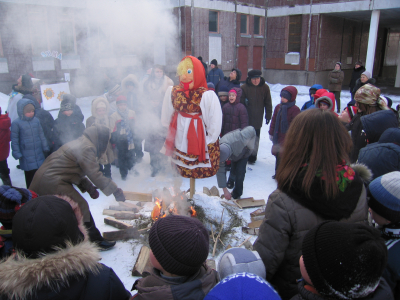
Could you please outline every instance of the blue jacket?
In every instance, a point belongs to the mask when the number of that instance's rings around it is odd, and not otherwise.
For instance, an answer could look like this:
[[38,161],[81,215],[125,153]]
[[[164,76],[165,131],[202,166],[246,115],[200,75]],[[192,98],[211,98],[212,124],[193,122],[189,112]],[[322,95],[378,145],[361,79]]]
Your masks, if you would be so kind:
[[400,257],[398,254],[400,250],[400,243],[399,239],[391,239],[386,241],[386,245],[388,249],[388,257],[387,266],[382,276],[387,282],[391,288],[397,300],[400,295]]
[[28,118],[24,116],[23,111],[24,107],[28,104],[35,106],[34,101],[27,99],[21,99],[17,105],[17,109],[19,118],[14,121],[11,126],[11,140],[12,154],[15,159],[19,159],[21,170],[28,171],[37,169],[41,166],[45,159],[44,151],[50,151],[39,120],[35,116],[32,118]]
[[[315,108],[314,101],[314,97],[311,96],[311,93],[310,96],[310,100],[304,103],[304,104],[301,109],[301,111],[306,110],[310,108]],[[314,89],[318,90],[323,88],[323,86],[318,84],[316,84],[312,86],[311,85],[310,89]]]
[[216,87],[220,80],[221,80],[224,78],[224,74],[221,69],[217,68],[212,68],[208,73],[207,78],[207,82],[212,82]]

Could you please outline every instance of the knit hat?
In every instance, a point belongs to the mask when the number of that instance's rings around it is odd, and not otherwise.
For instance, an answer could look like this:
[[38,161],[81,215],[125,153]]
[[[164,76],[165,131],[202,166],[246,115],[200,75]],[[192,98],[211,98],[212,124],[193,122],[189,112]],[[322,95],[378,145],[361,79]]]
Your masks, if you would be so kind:
[[237,273],[229,276],[225,278],[216,285],[206,296],[203,300],[239,300],[243,299],[262,300],[280,300],[281,298],[271,285],[266,281],[262,278],[254,274],[245,272],[243,273]]
[[369,79],[371,78],[371,73],[369,71],[365,71],[361,74],[364,75]]
[[201,61],[202,61],[202,56],[198,56],[197,58]]
[[218,91],[218,96],[229,96],[229,88],[226,86],[221,86]]
[[73,110],[73,108],[74,104],[68,100],[63,100],[60,105],[60,112],[69,111],[69,110]]
[[354,96],[355,101],[366,104],[371,106],[375,106],[377,105],[377,101],[379,97],[381,92],[380,89],[370,84],[366,84],[364,85],[358,89]]
[[209,250],[209,236],[207,231],[203,224],[198,219],[179,215],[171,215],[157,220],[152,227],[149,234],[149,241],[150,247],[155,257],[160,264],[166,271],[175,275],[186,276],[192,275],[198,271],[207,258]]
[[387,260],[387,250],[383,239],[382,239],[378,230],[372,227],[358,223],[347,223],[332,221],[326,221],[311,229],[304,238],[302,246],[303,259],[305,267],[312,284],[319,293],[324,296],[336,299],[349,299],[365,297],[375,291],[379,284],[381,276],[386,266]]
[[34,105],[29,103],[30,104],[25,105],[23,109],[23,114],[29,113],[35,111],[35,109]]
[[118,96],[116,100],[116,104],[127,103],[127,98],[123,95],[119,95],[121,96]]
[[218,66],[218,63],[216,59],[212,59],[210,63],[211,64],[216,65],[214,66]]
[[385,102],[387,107],[391,108],[393,101],[392,103],[392,99],[387,96],[380,95],[382,96],[379,97],[381,101]]
[[228,144],[222,143],[220,145],[220,161],[223,162],[227,160],[231,156],[232,152],[231,148]]
[[335,66],[336,64],[340,66],[340,69],[342,65],[341,62],[337,62],[336,61]]
[[237,96],[237,91],[233,89],[232,89],[228,92],[231,93],[235,93]]
[[211,82],[207,82],[207,86],[209,90],[210,88],[215,90],[215,85]]
[[77,101],[76,97],[70,94],[63,94],[62,96],[62,100],[65,101],[67,101],[73,104],[73,106],[76,105],[76,101]]
[[26,88],[31,89],[33,87],[32,78],[29,74],[24,74],[26,75],[22,75],[22,81],[21,79],[22,85]]
[[266,278],[266,269],[264,264],[262,260],[257,251],[252,251],[242,248],[230,248],[223,253],[219,262],[217,270],[221,280],[228,276],[233,274],[242,272],[246,272],[258,275],[262,278]]
[[395,171],[386,174],[375,179],[369,184],[369,192],[370,194],[369,207],[379,215],[393,223],[400,222],[400,171]]
[[248,72],[248,77],[252,79],[255,78],[261,77],[262,73],[260,70],[252,70]]
[[282,90],[280,94],[280,97],[282,97],[286,99],[290,102],[291,100],[291,96],[290,92],[286,90]]
[[22,251],[28,256],[35,257],[39,256],[43,252],[47,253],[55,251],[55,247],[66,248],[68,243],[76,244],[84,240],[84,236],[78,226],[78,220],[70,204],[66,201],[55,196],[41,196],[25,204],[14,217],[12,229],[13,233],[13,241],[16,250]]
[[1,185],[0,188],[0,221],[4,226],[6,228],[10,228],[11,230],[12,224],[12,220],[17,211],[26,203],[32,199],[39,197],[36,193],[30,190],[22,188],[18,188],[5,185]]
[[363,63],[360,61],[358,61],[354,64],[356,65],[360,65],[361,68],[363,66]]
[[356,114],[357,114],[358,110],[356,106],[349,106],[351,105],[348,106],[345,108],[347,112],[350,117],[350,119],[351,121]]
[[116,94],[115,95],[119,93],[121,90],[121,89],[120,85],[116,84],[113,88],[108,91],[108,95],[112,95]]

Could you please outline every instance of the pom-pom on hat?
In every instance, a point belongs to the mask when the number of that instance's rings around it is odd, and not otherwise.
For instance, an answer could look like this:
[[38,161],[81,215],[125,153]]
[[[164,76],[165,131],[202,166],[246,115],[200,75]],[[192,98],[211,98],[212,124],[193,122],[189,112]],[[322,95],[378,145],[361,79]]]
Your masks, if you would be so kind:
[[311,229],[304,238],[302,246],[303,259],[305,267],[312,284],[319,293],[323,296],[335,299],[344,299],[363,298],[374,292],[378,286],[387,262],[387,249],[385,243],[377,229],[363,224],[353,223],[346,223],[334,221],[326,221]]
[[117,105],[123,103],[127,103],[127,98],[123,95],[121,95],[117,97],[116,102]]
[[230,275],[219,282],[206,296],[203,300],[240,300],[244,299],[261,300],[282,300],[278,294],[270,284],[262,278],[254,274],[244,272]]
[[13,218],[17,211],[26,203],[32,199],[39,197],[36,193],[30,190],[22,188],[18,188],[5,185],[0,186],[0,222],[7,228],[11,228]]
[[175,275],[186,276],[192,275],[198,271],[207,258],[209,250],[209,236],[207,231],[203,224],[198,219],[179,215],[171,215],[157,220],[152,227],[149,234],[149,245],[155,257],[160,264],[166,271]]
[[395,172],[391,172],[381,176],[373,180],[369,185],[369,190],[370,196],[369,205],[371,209],[384,218],[388,220],[393,223],[397,223],[400,222],[400,172],[396,171]]

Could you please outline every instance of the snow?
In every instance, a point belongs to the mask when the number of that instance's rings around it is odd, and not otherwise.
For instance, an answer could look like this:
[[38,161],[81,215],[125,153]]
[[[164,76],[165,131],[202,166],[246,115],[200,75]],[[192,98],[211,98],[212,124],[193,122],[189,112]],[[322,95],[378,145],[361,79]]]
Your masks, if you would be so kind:
[[[269,139],[268,130],[270,126],[264,125],[261,131],[260,143],[257,162],[253,165],[248,165],[242,197],[250,197],[267,200],[269,195],[276,189],[276,183],[271,177],[275,172],[275,158],[271,153],[272,143]],[[154,178],[150,177],[149,154],[145,152],[142,162],[136,166],[140,176],[130,173],[126,181],[122,181],[119,171],[116,167],[112,165],[112,178],[120,188],[127,191],[146,192],[151,192],[156,189],[176,187],[183,191],[189,190],[189,179],[171,176],[171,174],[160,175]],[[137,278],[131,276],[131,272],[143,242],[136,240],[122,242],[117,242],[116,246],[111,250],[101,253],[102,258],[101,262],[114,270],[129,291]],[[223,208],[215,197],[208,197],[202,193],[204,187],[217,186],[216,176],[205,179],[196,179],[196,193],[194,200],[203,206],[208,207],[208,212],[219,220]],[[108,197],[101,193],[99,199],[91,199],[86,192],[83,196],[88,202],[97,227],[101,232],[115,230],[115,228],[105,224],[102,211],[112,205],[118,205],[113,196]],[[18,162],[10,154],[8,161],[11,179],[14,186],[25,187],[25,179],[23,171],[16,168]],[[78,98],[77,103],[81,108],[86,120],[91,114],[91,102],[96,96]],[[309,86],[295,86],[298,90],[296,105],[301,108],[304,103],[309,100]],[[280,91],[287,85],[277,84],[270,84],[273,108],[280,102]],[[244,234],[239,227],[232,236],[231,246],[236,246],[243,242],[250,235]],[[239,215],[246,221],[250,223],[250,213],[257,208],[251,208],[239,211]],[[341,106],[343,109],[350,100],[350,95],[348,91],[341,91]],[[4,113],[7,107],[8,96],[0,93],[0,105]],[[400,102],[400,96],[387,95],[393,99],[393,108]],[[51,111],[53,117],[57,117],[59,111]],[[253,243],[257,237],[253,236],[249,239]]]

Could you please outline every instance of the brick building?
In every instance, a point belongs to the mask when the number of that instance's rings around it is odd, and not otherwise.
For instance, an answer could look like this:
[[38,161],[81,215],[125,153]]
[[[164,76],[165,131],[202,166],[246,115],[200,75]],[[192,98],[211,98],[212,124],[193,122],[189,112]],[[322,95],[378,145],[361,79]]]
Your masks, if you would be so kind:
[[28,72],[48,82],[63,81],[66,73],[70,74],[71,91],[77,95],[100,94],[102,90],[102,81],[105,73],[119,80],[129,73],[143,74],[144,70],[155,63],[165,64],[173,79],[177,62],[185,55],[202,56],[204,62],[208,63],[214,58],[218,60],[220,68],[227,74],[235,66],[245,75],[250,69],[262,69],[266,80],[271,83],[312,85],[317,82],[327,87],[327,73],[333,68],[336,61],[341,61],[345,75],[345,86],[348,82],[355,62],[360,59],[375,76],[387,83],[400,86],[399,54],[400,50],[400,0],[190,0],[152,1],[70,0],[47,1],[43,0],[0,0],[0,92],[9,93],[12,85],[21,74]]

